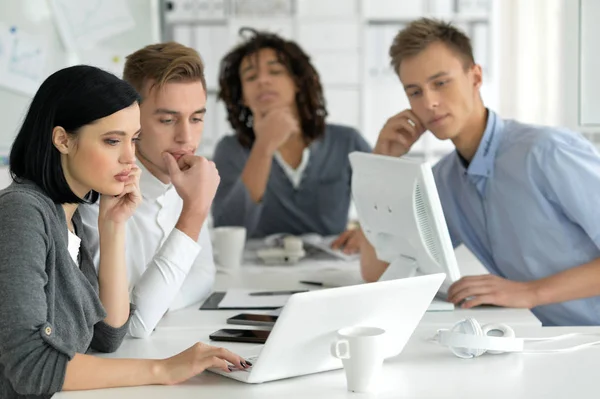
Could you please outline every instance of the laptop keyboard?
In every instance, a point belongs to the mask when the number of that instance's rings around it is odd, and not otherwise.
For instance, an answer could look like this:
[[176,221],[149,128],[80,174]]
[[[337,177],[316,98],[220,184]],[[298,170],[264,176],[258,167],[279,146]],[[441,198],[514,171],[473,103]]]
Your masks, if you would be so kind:
[[[255,363],[259,356],[258,355],[255,355],[251,356],[247,356],[243,358],[253,364]],[[241,373],[248,372],[252,367],[251,365],[249,368],[242,370],[236,369],[234,369],[230,372],[235,373]]]

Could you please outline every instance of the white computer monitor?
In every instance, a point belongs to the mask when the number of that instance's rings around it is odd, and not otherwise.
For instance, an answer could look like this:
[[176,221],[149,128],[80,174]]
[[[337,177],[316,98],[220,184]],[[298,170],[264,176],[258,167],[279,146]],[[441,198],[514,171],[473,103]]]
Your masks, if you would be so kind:
[[430,165],[426,162],[359,152],[354,152],[349,155],[352,168],[352,194],[361,227],[369,241],[373,246],[379,259],[390,264],[379,280],[387,280],[427,274],[446,273],[446,278],[439,292],[446,293],[449,286],[460,278],[460,274]]

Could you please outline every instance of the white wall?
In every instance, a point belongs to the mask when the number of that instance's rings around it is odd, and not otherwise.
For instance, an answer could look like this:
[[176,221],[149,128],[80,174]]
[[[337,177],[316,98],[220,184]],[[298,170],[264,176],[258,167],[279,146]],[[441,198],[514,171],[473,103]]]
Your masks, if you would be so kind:
[[[562,0],[565,2],[563,6],[564,10],[562,19],[565,25],[562,40],[564,52],[562,59],[563,72],[559,81],[563,89],[563,95],[561,99],[562,114],[568,126],[582,132],[600,148],[600,124],[589,120],[590,117],[597,118],[593,111],[593,106],[597,108],[598,90],[599,85],[597,77],[597,72],[599,68],[597,27],[598,13],[597,0],[586,0],[576,1]],[[587,121],[582,120],[580,113],[587,107]]]
[[499,112],[503,117],[517,119],[523,122],[552,125],[566,125],[566,119],[562,110],[563,87],[562,80],[570,78],[562,72],[563,47],[564,23],[563,12],[565,0],[501,0],[499,4],[499,55],[500,91]]
[[0,190],[8,186],[11,182],[12,181],[9,174],[9,170],[8,167],[4,166],[0,166]]
[[[484,99],[493,109],[497,108],[498,81],[493,60],[497,58],[489,45],[495,39],[495,11],[494,0],[346,0],[284,0],[273,2],[261,2],[269,10],[268,4],[274,4],[272,12],[237,12],[235,5],[227,11],[225,6],[213,7],[213,12],[207,12],[205,8],[192,8],[192,0],[172,0],[173,7],[163,13],[165,25],[164,38],[175,40],[197,49],[206,62],[208,101],[203,140],[199,150],[202,155],[211,156],[220,136],[231,131],[221,102],[216,102],[217,71],[221,58],[239,38],[238,31],[239,26],[249,26],[274,32],[294,40],[308,53],[320,75],[327,102],[328,122],[348,125],[357,128],[371,144],[375,144],[379,131],[388,118],[409,106],[400,82],[391,67],[388,52],[394,37],[399,30],[416,18],[427,16],[453,20],[473,38],[475,55],[486,71],[482,93]],[[441,142],[428,133],[413,148],[410,155],[434,162],[454,148],[449,141]],[[225,4],[225,0],[204,0],[204,4]]]
[[[44,65],[40,76],[39,83],[55,71],[66,66],[81,63],[95,65],[105,69],[111,70],[117,58],[121,64],[124,56],[145,45],[159,40],[158,23],[158,0],[126,0],[135,22],[135,28],[112,37],[107,38],[91,49],[74,51],[67,51],[58,31],[56,22],[49,1],[31,0],[7,1],[1,0],[0,5],[0,22],[4,27],[9,26],[24,34],[31,34],[41,41],[45,50]],[[0,118],[2,125],[0,132],[0,157],[7,154],[30,104],[33,94],[0,86]],[[2,48],[6,35],[0,34],[0,59],[2,65],[9,59],[8,52],[2,53]],[[96,8],[101,2],[83,2],[82,7]]]

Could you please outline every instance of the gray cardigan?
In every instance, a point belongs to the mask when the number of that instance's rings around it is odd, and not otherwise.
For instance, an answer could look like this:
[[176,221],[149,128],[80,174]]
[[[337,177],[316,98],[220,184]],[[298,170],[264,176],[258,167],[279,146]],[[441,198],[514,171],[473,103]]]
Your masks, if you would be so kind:
[[248,190],[240,178],[250,153],[250,148],[243,147],[235,136],[231,135],[223,138],[216,147],[214,161],[221,177],[221,181],[213,203],[212,213],[215,226],[246,226],[249,237],[260,237],[277,233],[286,233],[298,235],[309,233],[317,233],[324,236],[338,234],[344,231],[347,223],[351,194],[351,168],[348,157],[352,151],[371,152],[371,147],[355,129],[346,126],[327,124],[324,137],[310,144],[310,157],[298,189],[294,188],[284,171],[274,158],[266,189],[261,202],[257,204],[251,199]]
[[85,353],[92,349],[104,352],[116,351],[127,331],[127,323],[119,328],[113,328],[102,321],[107,316],[98,296],[98,279],[78,212],[72,218],[77,233],[81,240],[79,266],[73,262],[68,250],[68,232],[63,206],[54,203],[39,187],[28,181],[20,184],[14,183],[0,192],[0,399],[23,398],[49,398],[63,387],[67,363],[77,353]]

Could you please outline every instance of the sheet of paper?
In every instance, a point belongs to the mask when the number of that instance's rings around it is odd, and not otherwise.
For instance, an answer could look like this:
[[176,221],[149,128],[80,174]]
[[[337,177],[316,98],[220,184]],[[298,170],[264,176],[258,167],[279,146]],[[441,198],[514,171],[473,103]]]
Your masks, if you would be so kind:
[[335,250],[331,248],[331,244],[336,240],[338,236],[331,236],[323,237],[317,234],[306,234],[301,237],[303,242],[307,245],[312,246],[337,258],[342,260],[351,262],[360,259],[360,254],[346,254],[340,250]]
[[135,22],[125,1],[119,0],[93,0],[89,1],[73,0],[49,0],[57,23],[57,27],[67,49],[73,51],[92,48],[100,41],[135,28]]
[[113,51],[106,48],[98,47],[91,50],[84,50],[79,53],[81,63],[98,67],[115,75],[121,78],[122,77],[126,56],[136,50],[134,49],[128,52],[118,51]]
[[316,272],[308,273],[301,277],[301,281],[305,281],[309,282],[322,284],[322,288],[331,288],[342,287],[361,284],[365,283],[360,274],[360,270],[357,268],[346,270],[325,270]]
[[34,95],[45,76],[46,59],[45,40],[41,37],[24,31],[16,26],[10,26],[0,22],[0,85],[27,95]]
[[291,295],[258,296],[250,296],[249,294],[253,292],[259,292],[270,291],[272,290],[244,289],[229,289],[224,297],[219,304],[219,308],[237,308],[241,309],[246,308],[272,308],[284,306]]

